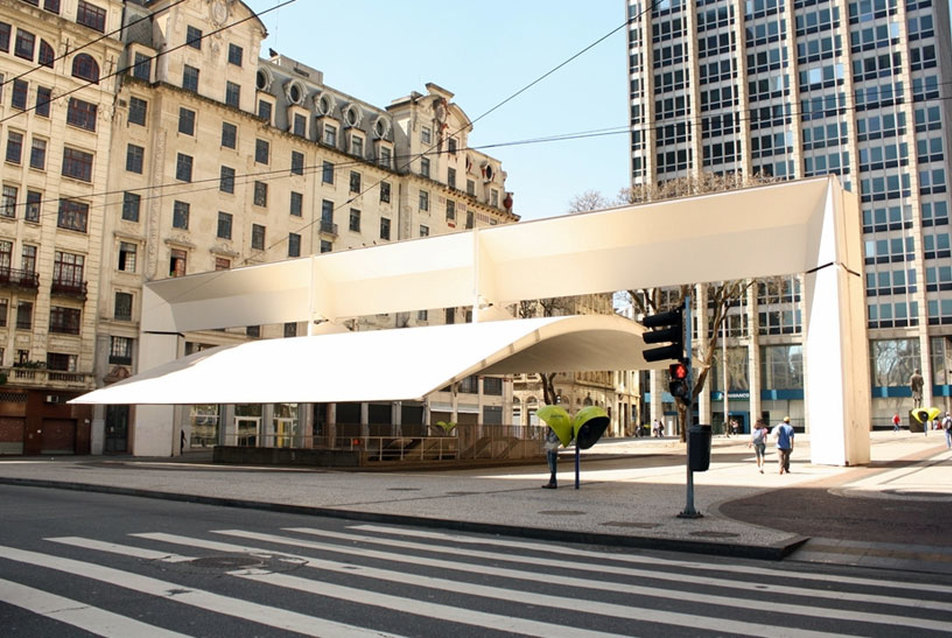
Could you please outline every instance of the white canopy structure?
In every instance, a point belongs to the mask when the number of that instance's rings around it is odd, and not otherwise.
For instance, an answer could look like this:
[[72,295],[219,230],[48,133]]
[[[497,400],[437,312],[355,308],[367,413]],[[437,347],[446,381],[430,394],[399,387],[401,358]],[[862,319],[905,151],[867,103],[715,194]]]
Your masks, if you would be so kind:
[[[587,316],[555,317],[372,331],[257,341],[236,345],[216,347],[165,363],[126,380],[82,396],[75,402],[157,404],[389,401],[417,399],[475,373],[509,374],[527,371],[595,370],[649,367],[642,355],[642,327],[618,316],[591,315]],[[249,370],[269,370],[267,375],[249,374]]]
[[[151,282],[144,290],[139,360],[140,375],[73,400],[84,403],[211,403],[221,400],[220,386],[242,387],[248,371],[292,366],[297,372],[295,401],[350,401],[358,384],[363,401],[373,393],[395,399],[414,397],[474,372],[645,368],[637,329],[612,328],[595,349],[596,318],[508,321],[498,325],[391,330],[357,336],[320,335],[301,339],[265,341],[171,363],[178,355],[178,336],[185,331],[299,321],[332,326],[349,317],[471,305],[479,324],[505,316],[503,306],[524,300],[713,281],[804,273],[805,410],[815,464],[861,464],[869,461],[869,379],[858,200],[831,176],[487,228],[226,271]],[[393,371],[410,363],[419,381],[397,388],[374,373],[375,366]],[[137,410],[137,426],[169,429],[170,412]],[[277,381],[256,394],[241,394],[241,400],[280,401],[289,396]],[[595,356],[608,343],[631,358],[619,360]],[[193,372],[218,364],[213,382]],[[441,341],[455,330],[470,331],[458,341]],[[156,438],[156,454],[173,439],[165,434]],[[341,343],[358,344],[359,359]],[[265,352],[270,365],[258,367]]]

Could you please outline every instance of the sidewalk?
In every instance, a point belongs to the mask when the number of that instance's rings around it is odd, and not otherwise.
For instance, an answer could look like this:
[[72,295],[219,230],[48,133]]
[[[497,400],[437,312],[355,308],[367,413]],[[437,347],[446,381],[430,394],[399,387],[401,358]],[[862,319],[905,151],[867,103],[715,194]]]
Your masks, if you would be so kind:
[[872,463],[869,467],[846,468],[810,465],[807,436],[798,436],[791,474],[778,475],[774,453],[768,453],[767,473],[758,473],[745,437],[715,437],[710,471],[694,474],[694,505],[703,518],[678,518],[686,501],[684,447],[674,439],[607,439],[581,454],[581,490],[574,489],[574,452],[564,453],[560,460],[559,490],[538,489],[548,477],[544,461],[535,466],[431,471],[356,472],[315,469],[210,465],[199,462],[200,456],[154,459],[95,457],[13,458],[0,460],[0,483],[60,487],[344,517],[381,522],[422,524],[465,531],[499,533],[563,541],[702,552],[776,560],[789,555],[810,538],[815,548],[840,543],[835,551],[811,556],[803,550],[793,554],[793,559],[866,564],[855,557],[884,554],[894,562],[913,551],[926,570],[952,574],[952,507],[952,454],[946,450],[943,433],[916,434],[872,432]]

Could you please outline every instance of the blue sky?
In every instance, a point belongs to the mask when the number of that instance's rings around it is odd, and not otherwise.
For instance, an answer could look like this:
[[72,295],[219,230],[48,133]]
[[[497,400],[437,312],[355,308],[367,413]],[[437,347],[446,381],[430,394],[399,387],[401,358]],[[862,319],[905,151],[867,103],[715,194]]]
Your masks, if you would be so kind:
[[[417,0],[349,0],[345,2],[301,0],[262,17],[270,35],[263,45],[324,72],[324,83],[380,107],[415,90],[424,93],[426,82],[433,82],[455,93],[455,102],[474,120],[506,98],[626,22],[625,4],[620,0],[600,0],[586,4],[561,0],[483,0],[476,2]],[[621,29],[603,42],[475,124],[469,144],[479,146],[602,129],[624,130],[627,125],[627,81],[625,30]],[[566,213],[571,197],[592,188],[612,196],[628,183],[627,133],[620,133],[584,139],[483,149],[501,160],[508,174],[507,189],[514,192],[515,212],[527,220]],[[279,4],[279,0],[245,0],[257,13]]]

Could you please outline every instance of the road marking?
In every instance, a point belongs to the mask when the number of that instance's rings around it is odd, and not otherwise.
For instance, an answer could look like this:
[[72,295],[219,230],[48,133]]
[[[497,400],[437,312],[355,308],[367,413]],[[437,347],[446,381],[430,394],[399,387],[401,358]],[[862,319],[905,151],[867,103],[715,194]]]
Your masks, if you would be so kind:
[[311,636],[324,636],[364,638],[370,633],[379,636],[390,636],[394,635],[327,620],[197,589],[186,588],[179,584],[140,575],[91,563],[0,545],[0,560],[10,560],[67,573],[170,600],[197,608]]
[[68,598],[7,580],[0,579],[0,599],[5,603],[22,608],[39,615],[80,628],[91,633],[106,637],[125,638],[132,636],[139,638],[187,638],[188,635],[165,629],[139,621]]
[[[352,529],[465,544],[496,545],[512,549],[523,549],[550,554],[559,554],[575,558],[582,557],[651,566],[662,564],[672,567],[724,572],[779,579],[785,583],[779,587],[789,592],[787,583],[792,579],[810,581],[880,587],[884,584],[882,580],[841,575],[774,570],[743,565],[715,564],[625,554],[611,554],[581,549],[506,539],[480,538],[453,535],[445,533],[406,529],[367,524],[350,526]],[[405,544],[401,541],[394,541],[372,536],[363,536],[365,541],[409,548],[428,548],[432,546],[416,543]],[[890,588],[909,590],[916,596],[921,595],[922,587],[920,583],[889,581]],[[952,595],[952,586],[931,583],[928,591]],[[439,551],[471,556],[472,550],[452,550],[448,548]],[[511,557],[506,559],[519,562],[519,557]],[[942,602],[942,611],[951,609]],[[332,531],[321,535],[333,537]],[[296,528],[284,528],[291,532]],[[498,558],[499,554],[491,554]]]
[[[325,583],[309,579],[251,569],[234,575],[310,593],[349,600],[355,600],[394,610],[438,617],[445,620],[538,636],[562,635],[566,629],[560,626],[478,612]],[[318,559],[301,555],[293,555],[296,559],[306,560],[308,567],[398,583],[425,587],[468,595],[549,607],[566,610],[566,597],[475,584]],[[782,629],[785,636],[809,638],[820,638],[840,635],[827,632],[819,632],[740,621],[707,617],[692,613],[660,611],[634,605],[622,605],[584,600],[585,613],[699,629],[710,629],[713,623],[721,631],[753,636],[774,637]],[[408,560],[402,557],[400,561],[421,564],[443,563],[440,567],[475,573],[493,574],[504,571],[504,577],[556,584],[593,589],[590,582],[582,579],[564,579],[548,574],[543,577],[515,570],[499,570],[486,566],[469,566],[443,561],[429,561],[421,556]],[[225,552],[264,552],[263,548],[207,540],[163,533],[134,534],[141,538]],[[706,596],[690,593],[691,601],[727,605],[746,609],[750,608],[750,601],[740,604],[725,597]],[[241,535],[265,541],[295,545],[308,542],[273,535],[233,531]],[[829,609],[829,614],[807,614],[812,617],[843,618],[851,613]],[[666,598],[684,601],[684,591],[668,591]],[[638,595],[650,595],[657,590],[632,586]],[[579,628],[572,628],[570,636],[584,636],[592,634]],[[375,558],[393,559],[400,556],[379,553]],[[782,613],[787,610],[772,604],[771,609]],[[799,614],[805,613],[794,606],[788,605]],[[921,619],[910,619],[921,627]],[[942,629],[952,631],[952,623]],[[863,616],[862,621],[877,622]],[[334,551],[336,546],[323,545]],[[368,555],[356,550],[357,555]]]

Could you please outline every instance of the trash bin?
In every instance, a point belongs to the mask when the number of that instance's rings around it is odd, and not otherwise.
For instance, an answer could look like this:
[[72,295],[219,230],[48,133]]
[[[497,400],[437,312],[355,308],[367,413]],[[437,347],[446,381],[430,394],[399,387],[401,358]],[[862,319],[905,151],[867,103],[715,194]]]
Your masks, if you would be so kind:
[[689,469],[693,472],[699,472],[708,470],[710,462],[712,435],[712,429],[710,425],[694,425],[689,428],[687,433],[688,435]]

